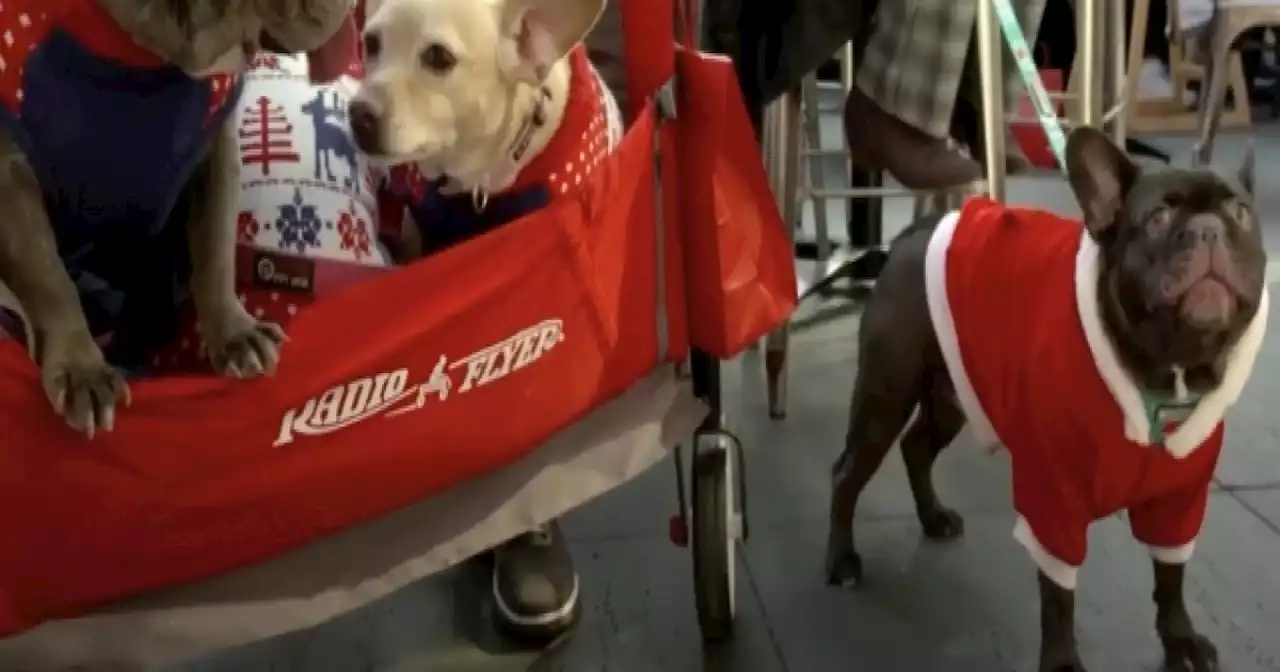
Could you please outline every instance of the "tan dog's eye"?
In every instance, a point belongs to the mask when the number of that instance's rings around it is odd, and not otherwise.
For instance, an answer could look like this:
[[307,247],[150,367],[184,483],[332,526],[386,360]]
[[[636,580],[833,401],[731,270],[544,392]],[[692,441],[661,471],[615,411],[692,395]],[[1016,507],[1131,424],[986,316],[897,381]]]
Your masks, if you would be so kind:
[[375,32],[370,32],[365,34],[363,40],[364,52],[365,58],[377,58],[381,51],[381,40],[379,34]]
[[433,43],[424,49],[420,57],[423,66],[432,71],[438,74],[443,74],[448,72],[456,65],[457,61],[456,56],[446,47],[438,43]]

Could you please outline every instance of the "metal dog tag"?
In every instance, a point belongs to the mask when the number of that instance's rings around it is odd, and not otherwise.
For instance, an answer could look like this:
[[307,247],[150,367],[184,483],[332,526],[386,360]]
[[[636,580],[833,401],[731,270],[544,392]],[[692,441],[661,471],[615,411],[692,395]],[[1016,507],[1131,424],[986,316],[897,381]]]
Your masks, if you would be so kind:
[[1195,403],[1179,403],[1177,404],[1164,404],[1156,406],[1151,421],[1152,439],[1156,442],[1162,443],[1178,429],[1188,418],[1195,407]]

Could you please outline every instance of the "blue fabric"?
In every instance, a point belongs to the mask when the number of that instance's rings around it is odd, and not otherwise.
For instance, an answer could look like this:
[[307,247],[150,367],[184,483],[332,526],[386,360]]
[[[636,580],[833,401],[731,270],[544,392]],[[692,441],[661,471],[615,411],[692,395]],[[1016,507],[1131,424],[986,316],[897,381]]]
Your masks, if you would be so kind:
[[436,252],[504,225],[547,206],[550,201],[550,191],[542,185],[491,196],[483,209],[478,209],[471,194],[445,195],[440,192],[445,181],[444,177],[430,184],[423,197],[410,205],[410,212],[422,235],[426,252]]
[[41,184],[61,256],[81,292],[81,300],[95,335],[114,331],[112,361],[125,367],[176,331],[177,304],[186,280],[185,209],[176,207],[185,184],[238,99],[240,83],[214,115],[209,114],[212,92],[207,81],[193,79],[176,67],[139,68],[108,61],[88,51],[65,33],[55,28],[26,58],[20,110],[0,109],[0,122],[24,151]]

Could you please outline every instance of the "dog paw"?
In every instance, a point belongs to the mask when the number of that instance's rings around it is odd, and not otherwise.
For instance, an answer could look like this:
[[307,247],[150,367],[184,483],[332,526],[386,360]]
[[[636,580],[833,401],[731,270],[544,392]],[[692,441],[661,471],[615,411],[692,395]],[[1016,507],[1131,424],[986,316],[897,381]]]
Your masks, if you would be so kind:
[[117,406],[130,402],[129,389],[122,374],[104,360],[100,350],[91,341],[80,348],[46,352],[42,360],[42,378],[45,391],[56,412],[63,417],[70,427],[92,439],[98,430],[111,431],[114,427]]
[[227,376],[237,378],[250,378],[265,374],[274,373],[279,360],[280,350],[286,338],[282,329],[274,323],[251,321],[250,325],[246,328],[235,331],[217,342],[208,344],[210,360],[215,368]]
[[1164,672],[1216,672],[1220,669],[1216,647],[1204,636],[1193,633],[1189,635],[1162,638],[1165,655]]
[[1042,663],[1039,668],[1039,672],[1086,672],[1086,668],[1078,661],[1073,662],[1055,663],[1048,664]]
[[827,584],[844,588],[856,587],[863,582],[863,570],[860,556],[851,547],[841,549],[832,549],[828,551],[826,563]]
[[1086,669],[1080,659],[1078,652],[1073,647],[1069,649],[1046,651],[1042,653],[1039,672],[1086,672]]
[[925,537],[932,540],[950,540],[962,536],[964,532],[964,522],[962,517],[954,510],[939,506],[929,511],[922,512],[919,517]]

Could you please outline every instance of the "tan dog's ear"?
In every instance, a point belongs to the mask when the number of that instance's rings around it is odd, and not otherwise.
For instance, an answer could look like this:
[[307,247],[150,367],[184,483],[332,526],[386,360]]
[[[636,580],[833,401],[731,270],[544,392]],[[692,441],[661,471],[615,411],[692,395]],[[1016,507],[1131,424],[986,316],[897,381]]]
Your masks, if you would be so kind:
[[506,73],[516,79],[537,85],[545,79],[552,66],[587,36],[604,10],[606,0],[506,0],[501,10],[502,43],[500,47],[500,64]]
[[279,50],[288,53],[310,52],[322,46],[337,32],[354,8],[352,0],[260,0],[259,5],[265,33],[269,36]]
[[1066,158],[1068,179],[1082,211],[1085,225],[1091,235],[1097,237],[1112,226],[1123,207],[1129,191],[1139,174],[1139,167],[1101,131],[1088,127],[1078,127],[1067,137]]

